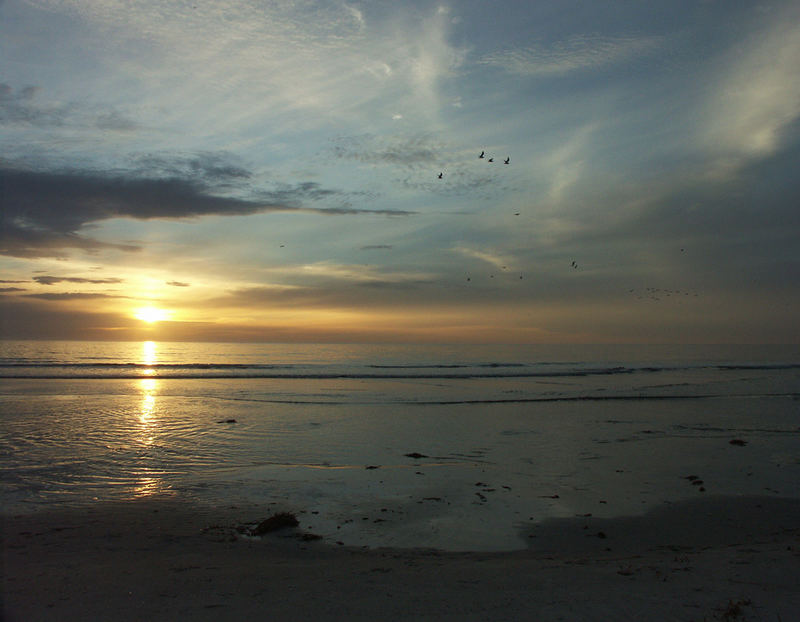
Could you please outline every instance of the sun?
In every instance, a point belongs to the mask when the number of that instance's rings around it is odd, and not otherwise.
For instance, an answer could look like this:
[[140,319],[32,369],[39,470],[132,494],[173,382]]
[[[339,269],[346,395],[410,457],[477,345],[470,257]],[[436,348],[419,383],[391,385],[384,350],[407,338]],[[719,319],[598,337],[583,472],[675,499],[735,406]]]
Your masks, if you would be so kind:
[[169,314],[166,310],[153,307],[142,307],[135,311],[134,317],[147,323],[153,323],[167,319]]

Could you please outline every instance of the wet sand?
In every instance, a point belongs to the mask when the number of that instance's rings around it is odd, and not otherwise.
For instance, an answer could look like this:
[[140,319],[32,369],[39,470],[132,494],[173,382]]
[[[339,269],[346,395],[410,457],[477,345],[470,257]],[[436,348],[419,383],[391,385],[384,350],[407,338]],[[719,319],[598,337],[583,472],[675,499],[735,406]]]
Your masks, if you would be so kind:
[[332,539],[304,540],[302,529],[288,528],[259,537],[245,537],[236,528],[257,523],[273,512],[263,507],[215,507],[192,505],[168,499],[144,500],[2,517],[2,607],[4,621],[62,620],[354,620],[520,620],[757,620],[789,622],[800,608],[800,500],[771,497],[708,497],[660,506],[640,517],[604,518],[585,516],[549,520],[520,528],[528,549],[510,552],[445,552],[433,550],[360,548],[339,545]]

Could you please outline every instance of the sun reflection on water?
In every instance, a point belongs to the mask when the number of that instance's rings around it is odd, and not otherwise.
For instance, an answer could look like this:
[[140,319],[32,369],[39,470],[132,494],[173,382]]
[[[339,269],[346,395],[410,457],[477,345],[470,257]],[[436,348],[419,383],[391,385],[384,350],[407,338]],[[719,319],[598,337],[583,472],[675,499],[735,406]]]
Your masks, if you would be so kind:
[[142,371],[142,374],[147,376],[154,375],[156,371],[150,366],[154,366],[157,362],[157,346],[156,342],[150,341],[146,341],[142,343],[142,364],[148,367]]
[[[138,388],[141,394],[141,400],[139,408],[139,420],[134,441],[147,452],[151,449],[156,441],[159,425],[156,409],[156,405],[159,386],[159,379],[152,377],[143,377],[138,380]],[[138,480],[134,486],[132,493],[133,497],[138,498],[154,495],[162,490],[164,483],[151,469],[144,468],[137,474]],[[147,341],[142,343],[142,360],[145,365],[155,365],[157,361],[157,347],[155,342]],[[143,374],[150,376],[156,372],[151,368],[143,369]]]
[[158,380],[154,378],[143,378],[139,380],[139,385],[142,395],[142,401],[140,407],[140,422],[144,425],[149,425],[153,416],[155,411],[156,399],[158,384]]
[[134,486],[132,493],[134,498],[139,498],[151,496],[164,491],[164,481],[157,477],[145,476],[140,478]]

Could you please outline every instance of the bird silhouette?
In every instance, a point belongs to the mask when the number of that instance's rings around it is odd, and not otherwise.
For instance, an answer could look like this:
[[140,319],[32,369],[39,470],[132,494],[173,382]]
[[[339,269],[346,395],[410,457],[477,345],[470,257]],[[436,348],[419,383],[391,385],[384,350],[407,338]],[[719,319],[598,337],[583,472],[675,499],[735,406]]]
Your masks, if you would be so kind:
[[504,164],[509,164],[510,162],[510,157],[508,157],[504,160]]
[[481,159],[485,158],[484,157],[485,152],[483,150],[478,157]]
[[439,179],[442,179],[443,178],[443,174],[441,171],[438,176]]
[[493,158],[489,158],[487,161],[490,163],[494,162],[494,159]]

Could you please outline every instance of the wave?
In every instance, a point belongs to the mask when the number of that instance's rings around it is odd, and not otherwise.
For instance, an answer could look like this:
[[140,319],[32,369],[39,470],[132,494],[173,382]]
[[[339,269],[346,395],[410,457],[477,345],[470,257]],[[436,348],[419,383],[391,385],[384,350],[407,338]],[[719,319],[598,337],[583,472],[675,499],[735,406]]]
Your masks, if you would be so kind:
[[[373,364],[368,366],[369,368],[380,369],[450,369],[473,368],[520,368],[532,366],[526,363],[465,363],[459,364],[396,364],[392,365],[386,364]],[[553,363],[535,363],[536,366],[548,365]]]
[[595,376],[610,376],[688,371],[775,371],[800,369],[800,363],[764,364],[666,365],[629,366],[625,365],[604,366],[588,363],[510,363],[506,362],[349,365],[237,363],[197,362],[187,363],[91,362],[17,361],[0,361],[0,379],[38,378],[43,379],[134,379],[139,378],[222,379],[445,379],[516,378],[571,378]]
[[339,366],[306,365],[188,363],[165,363],[148,365],[141,363],[63,363],[40,362],[36,363],[0,363],[0,378],[56,378],[93,379],[98,378],[115,379],[156,377],[161,378],[213,378],[350,379],[415,379],[522,378],[579,377],[587,376],[628,374],[637,372],[636,368],[617,367],[601,368],[574,368],[543,370],[525,364],[431,365],[371,365],[356,368]]
[[63,368],[67,369],[74,368],[93,368],[104,369],[108,368],[175,369],[278,369],[295,368],[295,365],[255,364],[196,363],[155,363],[151,364],[127,362],[121,363],[100,363],[94,362],[82,363],[47,362],[18,362],[0,363],[0,368]]

